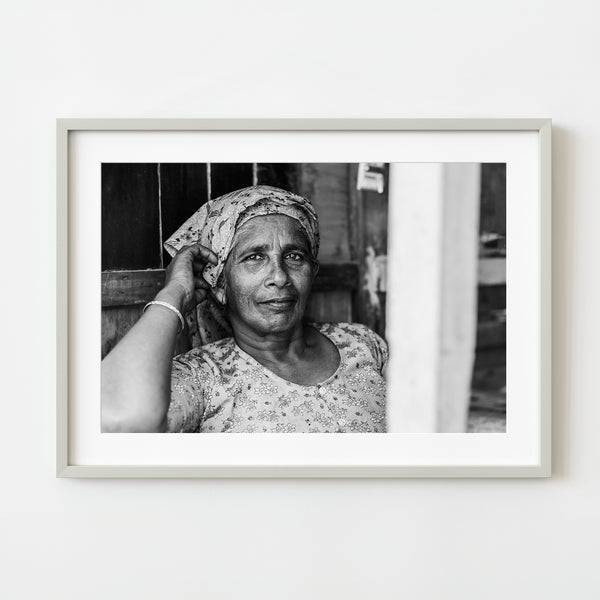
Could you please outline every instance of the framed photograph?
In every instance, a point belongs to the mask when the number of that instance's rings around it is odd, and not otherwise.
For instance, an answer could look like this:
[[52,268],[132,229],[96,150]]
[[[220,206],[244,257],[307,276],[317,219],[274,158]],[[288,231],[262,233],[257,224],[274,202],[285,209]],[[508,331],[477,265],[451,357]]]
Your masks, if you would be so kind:
[[551,121],[547,119],[291,119],[287,120],[63,119],[57,120],[57,477],[550,477],[551,361],[550,299]]

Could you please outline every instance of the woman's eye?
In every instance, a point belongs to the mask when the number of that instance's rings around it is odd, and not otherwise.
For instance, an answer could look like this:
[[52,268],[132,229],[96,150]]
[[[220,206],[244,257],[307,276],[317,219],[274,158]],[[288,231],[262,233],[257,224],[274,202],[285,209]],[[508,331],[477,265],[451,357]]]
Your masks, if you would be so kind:
[[286,257],[287,258],[295,262],[299,262],[304,260],[304,256],[300,253],[293,252],[287,254]]
[[258,254],[257,252],[246,257],[245,260],[250,261],[256,261],[262,259],[262,255]]

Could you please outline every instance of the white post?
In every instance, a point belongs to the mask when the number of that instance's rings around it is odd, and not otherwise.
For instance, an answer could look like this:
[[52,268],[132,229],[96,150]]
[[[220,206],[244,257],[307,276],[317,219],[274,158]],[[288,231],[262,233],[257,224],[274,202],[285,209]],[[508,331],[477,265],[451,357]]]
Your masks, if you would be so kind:
[[388,368],[388,431],[393,432],[462,432],[466,429],[476,337],[480,164],[392,163],[390,167],[389,203],[390,221],[388,252],[388,283],[387,316],[390,357]]

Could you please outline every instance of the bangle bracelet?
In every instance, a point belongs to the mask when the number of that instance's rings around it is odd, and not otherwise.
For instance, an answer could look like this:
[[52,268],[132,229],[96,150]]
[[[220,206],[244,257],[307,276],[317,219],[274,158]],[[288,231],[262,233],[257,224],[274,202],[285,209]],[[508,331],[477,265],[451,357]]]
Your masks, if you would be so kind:
[[147,303],[144,307],[142,312],[144,313],[149,306],[153,305],[157,305],[162,306],[170,310],[176,314],[179,320],[180,324],[180,328],[177,333],[181,333],[185,326],[185,322],[183,317],[180,311],[174,306],[164,301],[155,300]]

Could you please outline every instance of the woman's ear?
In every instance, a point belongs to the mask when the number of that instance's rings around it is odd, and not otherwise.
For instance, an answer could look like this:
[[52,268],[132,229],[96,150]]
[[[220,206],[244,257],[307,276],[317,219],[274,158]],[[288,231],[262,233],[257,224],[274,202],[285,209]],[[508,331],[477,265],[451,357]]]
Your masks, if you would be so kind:
[[210,295],[214,302],[221,306],[225,306],[226,304],[226,292],[223,290],[211,290]]
[[227,277],[224,269],[218,278],[217,285],[210,290],[213,298],[217,303],[223,306],[226,305],[227,291]]
[[218,305],[224,306],[226,303],[227,292],[226,289],[226,282],[219,282],[222,284],[217,287],[210,289],[210,294],[213,300],[217,302]]

